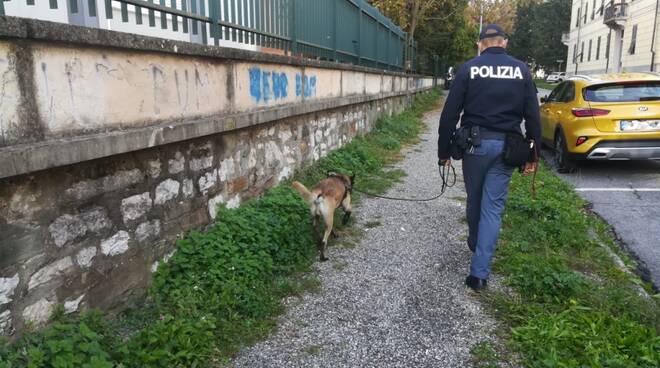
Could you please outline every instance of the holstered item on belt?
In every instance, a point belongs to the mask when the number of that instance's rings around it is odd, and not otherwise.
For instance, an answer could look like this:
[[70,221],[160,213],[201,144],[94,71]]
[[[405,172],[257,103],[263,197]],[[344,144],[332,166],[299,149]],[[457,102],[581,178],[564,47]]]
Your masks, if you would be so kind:
[[504,157],[504,161],[508,166],[519,167],[531,161],[531,154],[530,143],[523,135],[516,133],[507,133],[505,138]]
[[457,160],[461,160],[463,157],[464,151],[470,147],[471,143],[471,127],[465,126],[461,126],[455,131],[450,140],[449,152],[452,159]]
[[471,126],[470,131],[470,141],[469,143],[470,147],[479,147],[481,144],[482,137],[481,130],[479,126]]

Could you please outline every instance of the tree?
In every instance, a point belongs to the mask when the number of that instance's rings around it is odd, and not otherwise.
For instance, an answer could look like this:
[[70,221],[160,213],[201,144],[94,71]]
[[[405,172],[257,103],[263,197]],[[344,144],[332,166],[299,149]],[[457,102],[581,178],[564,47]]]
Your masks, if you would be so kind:
[[371,3],[385,15],[394,20],[403,29],[408,33],[409,39],[413,39],[419,26],[424,24],[430,13],[439,8],[443,3],[450,2],[445,0],[372,0]]
[[534,59],[532,55],[533,35],[533,30],[534,24],[532,3],[518,6],[516,13],[516,23],[512,32],[508,47],[509,53],[519,59],[530,62]]
[[442,73],[446,72],[448,66],[457,66],[476,55],[476,42],[478,29],[470,24],[466,12],[468,0],[451,0],[429,14],[427,20],[419,27],[417,36],[418,44],[418,71],[429,74],[434,73],[434,54],[438,56],[438,62],[443,69],[438,72]]
[[483,5],[483,20],[484,24],[495,23],[502,27],[504,31],[510,34],[513,31],[516,20],[516,12],[517,4],[522,0],[470,0],[466,12],[472,26],[478,26],[482,7]]
[[532,34],[532,47],[533,57],[537,64],[543,66],[547,69],[553,69],[557,64],[557,60],[566,60],[567,54],[567,46],[561,42],[562,33],[569,30],[570,26],[571,7],[572,5],[571,0],[549,0],[534,6],[534,26]]
[[557,64],[557,60],[565,60],[567,55],[567,47],[561,43],[561,33],[569,29],[571,6],[571,0],[548,0],[544,2],[535,1],[522,4],[518,7],[516,24],[510,42],[510,53],[514,56],[529,63],[553,70]]

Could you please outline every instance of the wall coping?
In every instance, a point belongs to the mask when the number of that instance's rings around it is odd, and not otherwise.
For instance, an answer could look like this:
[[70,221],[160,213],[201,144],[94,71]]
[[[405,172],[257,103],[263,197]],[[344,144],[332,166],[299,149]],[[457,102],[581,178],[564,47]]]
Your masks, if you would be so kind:
[[63,138],[0,148],[0,179],[101,158],[196,138],[245,128],[290,117],[372,101],[417,93],[429,90],[434,87],[428,87],[406,91],[381,93],[372,95],[360,95],[330,98],[321,100],[284,105],[240,113],[214,116],[204,118],[169,122],[147,127],[67,138]]
[[96,47],[120,49],[144,52],[154,52],[231,60],[239,60],[253,62],[328,69],[356,71],[375,74],[410,77],[431,77],[417,74],[412,74],[350,64],[299,58],[225,47],[200,45],[190,42],[151,37],[129,33],[33,19],[8,16],[2,16],[0,20],[0,39],[22,39],[34,41],[52,42],[90,47]]

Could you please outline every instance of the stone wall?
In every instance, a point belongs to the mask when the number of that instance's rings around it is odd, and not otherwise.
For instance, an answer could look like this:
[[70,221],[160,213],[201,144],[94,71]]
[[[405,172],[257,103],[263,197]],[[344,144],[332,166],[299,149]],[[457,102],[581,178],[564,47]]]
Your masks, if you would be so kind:
[[110,310],[122,307],[131,294],[140,294],[149,283],[150,275],[163,260],[167,260],[175,248],[175,240],[183,236],[187,230],[204,226],[214,218],[216,205],[222,204],[233,207],[291,176],[295,170],[316,160],[370,129],[379,115],[400,111],[408,104],[406,96],[289,118],[252,128],[177,143],[11,178],[0,181],[0,311],[0,328],[6,333],[22,328],[25,322],[44,323],[56,304],[63,304],[68,313],[87,307]]
[[[315,161],[371,128],[380,115],[401,111],[415,95],[430,88],[429,79],[348,66],[227,50],[220,57],[218,49],[134,36],[120,46],[114,43],[126,36],[106,31],[79,29],[70,26],[9,19],[11,27],[0,22],[0,68],[3,81],[0,152],[0,334],[10,335],[23,329],[27,323],[44,324],[55,306],[61,303],[67,313],[89,308],[120,310],[133,295],[142,295],[158,263],[166,261],[175,249],[175,241],[189,231],[212,222],[217,204],[234,207],[293,175],[296,169]],[[185,82],[194,83],[198,78],[202,84],[186,92]],[[201,108],[184,108],[193,102]]]

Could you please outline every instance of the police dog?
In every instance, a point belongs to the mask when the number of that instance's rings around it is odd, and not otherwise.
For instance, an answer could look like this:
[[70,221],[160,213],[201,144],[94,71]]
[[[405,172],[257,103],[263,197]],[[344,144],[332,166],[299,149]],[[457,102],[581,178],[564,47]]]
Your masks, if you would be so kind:
[[309,205],[312,217],[315,234],[319,238],[318,227],[319,216],[323,218],[325,225],[325,231],[322,239],[319,239],[318,248],[320,253],[320,261],[326,261],[325,250],[330,235],[335,235],[333,228],[334,216],[335,211],[338,207],[342,208],[344,212],[343,223],[346,224],[350,217],[352,209],[351,204],[351,193],[355,175],[349,176],[340,173],[330,172],[327,178],[319,182],[311,191],[298,181],[292,183],[293,187]]

